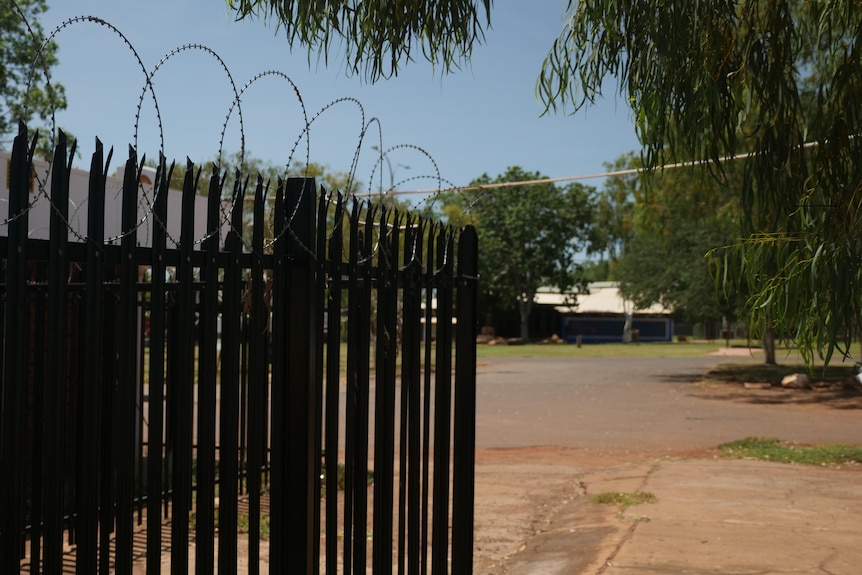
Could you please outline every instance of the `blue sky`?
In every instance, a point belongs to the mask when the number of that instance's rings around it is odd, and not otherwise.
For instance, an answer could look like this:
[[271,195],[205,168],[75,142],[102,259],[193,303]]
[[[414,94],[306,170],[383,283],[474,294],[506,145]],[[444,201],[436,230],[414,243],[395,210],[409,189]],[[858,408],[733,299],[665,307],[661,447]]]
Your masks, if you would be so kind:
[[[309,62],[304,48],[290,51],[282,35],[258,21],[234,22],[221,0],[187,0],[136,2],[121,0],[49,0],[50,11],[41,18],[47,33],[74,16],[97,16],[118,29],[135,49],[147,71],[153,71],[165,55],[182,45],[203,44],[221,58],[239,90],[258,74],[275,71],[291,79],[270,73],[252,84],[242,95],[242,115],[247,154],[284,165],[299,138],[293,158],[324,164],[337,171],[349,171],[359,148],[355,177],[376,192],[382,174],[386,188],[391,174],[385,162],[373,174],[380,137],[393,171],[401,190],[437,188],[438,169],[444,187],[464,185],[485,172],[494,177],[513,165],[554,178],[603,172],[605,163],[638,148],[629,110],[611,82],[602,101],[574,115],[559,114],[544,116],[535,94],[535,83],[543,59],[562,26],[562,0],[534,2],[497,2],[485,43],[475,48],[471,63],[462,70],[443,76],[418,56],[397,77],[370,85],[346,74],[338,55],[326,66]],[[58,124],[77,136],[84,159],[90,155],[96,135],[124,159],[126,146],[134,142],[136,111],[146,77],[132,51],[113,30],[93,22],[78,22],[62,29],[57,35],[60,62],[52,76],[66,87],[69,107],[57,115]],[[218,155],[221,132],[233,100],[231,84],[220,62],[206,50],[188,48],[160,66],[153,77],[167,157],[205,161]],[[141,109],[137,148],[151,157],[158,153],[161,139],[153,100],[147,93]],[[225,130],[224,150],[229,153],[240,150],[241,140],[237,110],[233,110]],[[309,146],[300,138],[305,120],[293,86],[300,92],[308,119],[325,109],[311,125]],[[363,106],[365,123],[377,119],[359,146],[364,117],[358,105],[350,99],[326,107],[341,98],[353,98]]]

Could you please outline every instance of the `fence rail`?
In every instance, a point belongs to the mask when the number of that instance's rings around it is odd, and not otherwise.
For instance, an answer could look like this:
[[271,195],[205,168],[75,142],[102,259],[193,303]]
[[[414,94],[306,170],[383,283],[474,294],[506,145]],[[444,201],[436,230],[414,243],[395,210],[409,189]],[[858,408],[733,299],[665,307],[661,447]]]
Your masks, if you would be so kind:
[[[312,179],[249,183],[237,174],[232,190],[223,191],[225,175],[212,171],[207,197],[194,195],[199,171],[187,164],[180,213],[168,212],[168,167],[162,159],[151,198],[142,203],[139,159],[132,148],[124,168],[121,239],[112,245],[105,241],[105,182],[110,161],[99,142],[90,168],[86,238],[68,239],[69,176],[73,154],[61,134],[50,172],[50,240],[28,239],[33,147],[22,125],[10,160],[8,217],[0,243],[0,375],[0,573],[133,573],[161,573],[163,562],[175,573],[257,573],[268,564],[269,573],[472,573],[477,243],[473,228],[456,229],[401,211],[317,191]],[[195,239],[195,206],[206,201],[207,236]],[[166,221],[181,218],[180,238],[168,238]],[[150,226],[139,226],[141,204]]]

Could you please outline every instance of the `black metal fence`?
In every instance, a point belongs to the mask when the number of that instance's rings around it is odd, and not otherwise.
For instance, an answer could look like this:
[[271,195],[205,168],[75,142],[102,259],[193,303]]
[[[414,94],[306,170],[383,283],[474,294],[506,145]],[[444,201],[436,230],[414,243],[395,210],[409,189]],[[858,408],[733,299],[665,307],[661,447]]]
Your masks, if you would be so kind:
[[[112,245],[104,239],[106,160],[100,143],[91,161],[86,238],[69,241],[67,208],[72,155],[61,136],[52,163],[50,240],[27,239],[33,148],[22,125],[11,155],[8,232],[0,240],[2,385],[0,399],[0,567],[1,573],[162,573],[256,573],[268,567],[269,573],[471,573],[472,555],[475,404],[475,316],[477,245],[473,228],[455,229],[398,211],[316,191],[313,180],[287,179],[272,193],[260,179],[249,188],[238,176],[232,190],[222,193],[223,177],[215,170],[209,180],[206,236],[194,239],[195,167],[187,165],[180,213],[168,213],[166,163],[159,168],[146,242],[138,220],[140,165],[133,149],[125,165],[122,195],[122,239]],[[168,247],[165,221],[182,218],[178,246]]]

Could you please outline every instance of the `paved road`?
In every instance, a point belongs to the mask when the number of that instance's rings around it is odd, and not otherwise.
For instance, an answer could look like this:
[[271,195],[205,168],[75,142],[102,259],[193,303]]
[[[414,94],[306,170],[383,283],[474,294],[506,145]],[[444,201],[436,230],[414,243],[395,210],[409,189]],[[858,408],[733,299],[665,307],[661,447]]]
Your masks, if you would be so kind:
[[753,435],[772,436],[790,441],[859,443],[859,402],[852,408],[820,410],[815,413],[807,403],[817,401],[817,391],[799,391],[806,399],[791,405],[770,403],[770,394],[782,394],[778,391],[720,396],[691,384],[710,368],[725,361],[763,361],[744,357],[701,357],[697,358],[529,358],[483,359],[478,371],[477,398],[477,449],[506,448],[551,445],[566,447],[600,449],[699,449]]

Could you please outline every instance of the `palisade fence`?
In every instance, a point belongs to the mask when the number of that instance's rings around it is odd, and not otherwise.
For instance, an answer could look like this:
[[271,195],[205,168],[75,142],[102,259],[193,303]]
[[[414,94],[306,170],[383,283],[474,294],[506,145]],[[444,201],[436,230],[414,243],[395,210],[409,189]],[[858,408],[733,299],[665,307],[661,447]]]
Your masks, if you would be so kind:
[[[7,232],[0,240],[2,380],[0,436],[0,573],[17,573],[237,573],[472,573],[475,423],[475,354],[477,242],[474,228],[457,229],[377,205],[316,191],[313,179],[278,181],[274,193],[259,179],[250,187],[238,176],[232,190],[223,192],[224,177],[214,169],[209,181],[206,237],[194,239],[195,167],[188,163],[180,213],[167,213],[168,168],[161,160],[145,243],[138,215],[140,168],[135,150],[130,147],[122,191],[122,237],[112,243],[104,238],[107,161],[98,140],[90,171],[86,238],[70,233],[67,209],[72,155],[61,133],[50,173],[51,240],[28,239],[28,211],[33,201],[32,145],[22,124],[12,152]],[[173,247],[164,223],[181,217],[180,236]]]

